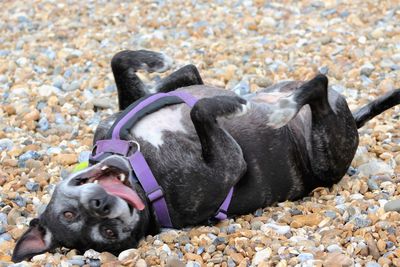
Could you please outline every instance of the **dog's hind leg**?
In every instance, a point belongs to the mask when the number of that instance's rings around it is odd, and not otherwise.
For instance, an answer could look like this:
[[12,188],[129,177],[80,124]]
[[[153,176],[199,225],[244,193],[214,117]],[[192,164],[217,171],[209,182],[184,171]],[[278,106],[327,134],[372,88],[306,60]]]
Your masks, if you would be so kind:
[[[137,75],[136,72],[141,69],[150,72],[164,72],[170,68],[173,60],[161,53],[144,50],[132,51],[126,50],[118,53],[112,58],[111,65],[117,87],[119,106],[120,110],[124,110],[128,106],[135,101],[149,93],[146,88],[146,86]],[[156,91],[163,92],[169,92],[181,87],[199,84],[203,83],[198,71],[194,65],[187,65],[174,72],[169,76],[161,80],[155,87]]]
[[[318,75],[313,79],[296,89],[292,98],[298,109],[308,103],[311,110],[309,124],[305,126],[305,133],[307,141],[307,150],[309,157],[312,171],[314,177],[310,178],[308,186],[315,188],[317,186],[330,186],[340,180],[346,172],[354,156],[358,143],[358,134],[356,124],[344,98],[335,91],[330,91],[328,100],[328,80],[326,76],[322,75]],[[303,117],[303,114],[298,115]]]
[[[329,186],[341,179],[346,172],[350,164],[356,150],[358,143],[358,134],[356,124],[344,98],[334,91],[330,91],[328,100],[328,80],[326,76],[318,74],[315,78],[305,83],[296,89],[288,96],[280,98],[275,104],[269,106],[270,112],[267,124],[273,128],[279,128],[286,125],[291,128],[290,122],[298,113],[303,106],[308,105],[311,113],[311,118],[303,120],[308,122],[305,127],[305,133],[307,141],[307,151],[310,161],[311,169],[314,177],[310,178],[308,186],[314,188],[317,186]],[[304,112],[298,116],[303,117]]]
[[358,133],[356,124],[345,100],[342,96],[335,91],[331,90],[329,94],[330,101],[328,101],[328,80],[324,75],[319,75],[314,79],[302,86],[304,93],[299,91],[297,97],[310,105],[311,111],[311,131],[308,136],[309,140],[307,149],[309,156],[312,170],[320,186],[330,186],[341,179],[348,169],[356,151],[358,144]]

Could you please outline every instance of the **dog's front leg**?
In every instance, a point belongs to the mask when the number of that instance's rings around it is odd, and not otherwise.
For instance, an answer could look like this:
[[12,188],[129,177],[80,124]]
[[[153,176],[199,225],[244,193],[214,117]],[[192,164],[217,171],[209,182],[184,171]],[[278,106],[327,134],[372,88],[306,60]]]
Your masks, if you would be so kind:
[[178,88],[185,87],[193,85],[199,85],[203,84],[202,79],[196,67],[190,64],[183,67],[174,72],[170,75],[160,81],[155,87],[155,91],[160,92],[169,92],[174,90]]

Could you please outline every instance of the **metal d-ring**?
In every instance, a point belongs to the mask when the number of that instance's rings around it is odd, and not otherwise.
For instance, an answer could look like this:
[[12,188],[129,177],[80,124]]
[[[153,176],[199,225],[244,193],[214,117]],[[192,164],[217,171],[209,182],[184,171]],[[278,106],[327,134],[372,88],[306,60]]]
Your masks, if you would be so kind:
[[136,141],[133,140],[129,141],[130,146],[132,146],[132,144],[136,145],[137,149],[137,151],[141,152],[140,151],[140,144]]

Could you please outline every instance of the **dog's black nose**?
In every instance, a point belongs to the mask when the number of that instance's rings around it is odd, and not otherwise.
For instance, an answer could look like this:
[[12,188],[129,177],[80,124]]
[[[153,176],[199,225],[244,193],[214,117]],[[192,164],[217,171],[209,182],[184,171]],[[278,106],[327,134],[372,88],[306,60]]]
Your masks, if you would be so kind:
[[114,198],[105,193],[105,194],[100,195],[96,195],[94,198],[89,201],[89,207],[92,211],[101,216],[106,216],[110,214],[114,200]]

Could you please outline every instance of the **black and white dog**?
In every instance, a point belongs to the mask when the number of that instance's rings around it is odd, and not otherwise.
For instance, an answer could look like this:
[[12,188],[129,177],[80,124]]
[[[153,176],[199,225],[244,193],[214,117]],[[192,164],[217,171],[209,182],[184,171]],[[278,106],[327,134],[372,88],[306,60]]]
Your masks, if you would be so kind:
[[[189,64],[162,80],[153,88],[160,92],[169,92],[175,90],[187,92],[200,100],[191,108],[184,104],[170,105],[144,117],[130,131],[130,140],[137,142],[153,173],[163,190],[171,221],[176,228],[207,223],[209,218],[213,216],[233,186],[234,192],[228,211],[229,216],[245,214],[280,201],[297,199],[305,196],[316,187],[331,186],[343,177],[350,165],[358,145],[358,129],[375,116],[400,103],[400,89],[390,92],[356,111],[352,114],[343,96],[333,90],[328,90],[328,79],[321,74],[307,82],[283,82],[242,98],[229,91],[204,85],[195,67]],[[19,261],[61,246],[81,250],[93,249],[115,253],[136,246],[145,235],[158,233],[160,226],[141,186],[124,178],[132,172],[124,157],[114,155],[82,171],[75,173],[57,185],[51,200],[43,214],[31,221],[29,228],[16,245],[12,261]],[[140,69],[162,72],[168,68],[168,59],[158,52],[142,51],[122,51],[112,58],[112,68],[118,89],[119,107],[121,111],[135,101],[149,94],[147,88],[135,73]],[[102,179],[117,179],[144,202],[144,208],[137,209],[118,195],[109,194],[102,186]],[[93,141],[104,139],[108,130],[119,114],[117,114],[99,124]]]

